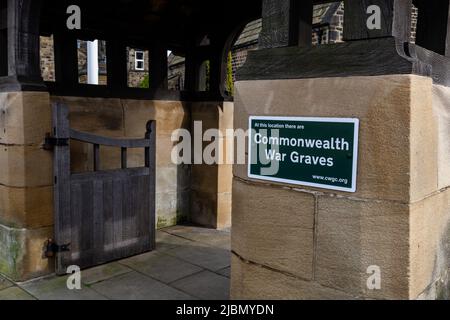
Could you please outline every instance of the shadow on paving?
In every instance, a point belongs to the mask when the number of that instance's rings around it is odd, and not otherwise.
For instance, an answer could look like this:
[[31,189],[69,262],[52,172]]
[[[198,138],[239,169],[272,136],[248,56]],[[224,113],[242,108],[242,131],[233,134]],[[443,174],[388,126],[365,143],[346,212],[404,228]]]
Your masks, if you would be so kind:
[[82,271],[82,290],[68,290],[67,285],[68,276],[57,277],[53,276],[24,283],[15,284],[5,279],[0,277],[0,300],[27,300],[31,299],[48,300],[204,300],[229,300],[230,254],[230,233],[226,231],[220,231],[189,226],[177,226],[157,231],[157,250],[147,253]]

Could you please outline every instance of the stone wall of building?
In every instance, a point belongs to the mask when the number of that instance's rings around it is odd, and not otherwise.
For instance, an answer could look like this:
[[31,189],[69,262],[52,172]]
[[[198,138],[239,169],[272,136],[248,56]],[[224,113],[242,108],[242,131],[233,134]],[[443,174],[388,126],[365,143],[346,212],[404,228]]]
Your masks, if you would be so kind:
[[[247,128],[249,116],[291,116],[356,118],[360,120],[358,177],[357,193],[348,193],[253,180],[247,177],[247,165],[238,165],[234,167],[232,252],[232,298],[237,299],[423,299],[445,298],[449,296],[448,276],[450,256],[450,171],[448,165],[450,158],[448,143],[450,135],[448,118],[450,89],[433,85],[431,78],[406,75],[261,81],[244,81],[236,83],[235,114],[235,128]],[[370,266],[379,266],[381,273],[381,290],[372,290],[367,285]]]

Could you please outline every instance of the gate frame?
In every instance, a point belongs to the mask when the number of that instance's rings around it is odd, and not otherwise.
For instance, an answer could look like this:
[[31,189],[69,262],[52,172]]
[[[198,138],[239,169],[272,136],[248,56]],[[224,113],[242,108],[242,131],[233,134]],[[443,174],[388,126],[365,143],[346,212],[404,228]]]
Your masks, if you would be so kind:
[[[71,261],[70,245],[72,240],[71,231],[71,226],[67,224],[70,219],[63,219],[64,216],[71,207],[71,177],[70,140],[78,141],[94,145],[94,172],[89,172],[90,174],[95,173],[102,174],[115,172],[114,170],[100,171],[100,156],[99,149],[100,145],[121,148],[121,168],[117,172],[124,171],[121,173],[130,174],[134,172],[145,170],[148,171],[150,182],[149,190],[150,190],[149,212],[150,216],[150,241],[142,253],[155,250],[156,246],[156,213],[155,209],[156,193],[155,187],[156,181],[156,121],[150,121],[147,123],[146,132],[144,139],[114,139],[74,130],[70,128],[69,115],[69,110],[68,106],[62,103],[54,103],[52,106],[53,128],[53,136],[56,143],[54,150],[54,231],[55,238],[54,243],[57,248],[64,248],[57,253],[55,261],[56,272],[59,276],[66,274],[65,266],[64,262]],[[145,167],[129,169],[127,167],[127,148],[145,148]],[[68,247],[69,251],[63,249]]]

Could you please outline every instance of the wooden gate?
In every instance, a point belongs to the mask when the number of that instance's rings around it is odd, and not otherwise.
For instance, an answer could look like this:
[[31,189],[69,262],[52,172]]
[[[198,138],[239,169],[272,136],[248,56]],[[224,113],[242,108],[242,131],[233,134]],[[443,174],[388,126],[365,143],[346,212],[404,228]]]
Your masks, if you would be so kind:
[[[55,243],[54,247],[58,248],[56,267],[58,274],[66,274],[67,266],[74,265],[85,268],[149,251],[155,249],[155,122],[148,122],[145,139],[111,139],[70,129],[68,108],[63,104],[54,104],[53,109],[54,135],[53,139],[54,149],[54,165]],[[80,141],[92,145],[93,151],[94,171],[81,173],[71,173],[70,158],[70,140]],[[121,170],[100,171],[100,146],[116,147],[121,149]],[[127,168],[127,150],[131,148],[145,148],[145,168]]]

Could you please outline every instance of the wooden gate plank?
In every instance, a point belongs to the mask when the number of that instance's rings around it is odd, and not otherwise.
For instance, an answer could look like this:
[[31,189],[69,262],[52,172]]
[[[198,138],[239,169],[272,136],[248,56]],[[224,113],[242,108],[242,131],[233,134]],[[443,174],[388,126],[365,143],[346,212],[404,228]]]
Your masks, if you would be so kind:
[[[70,207],[70,151],[69,146],[60,146],[55,149],[54,160],[54,172],[55,180],[54,193],[55,241],[59,244],[67,244],[71,243],[71,230]],[[66,105],[57,103],[52,105],[53,125],[54,136],[59,139],[68,139],[70,135],[69,130],[69,111]],[[56,274],[66,274],[65,266],[71,261],[70,252],[64,252],[57,255],[56,260]]]
[[[113,139],[76,131],[70,129],[68,117],[69,113],[68,108],[61,104],[54,104],[53,109],[54,113],[55,137],[59,139],[70,139],[83,141],[93,145],[95,153],[95,172],[70,174],[70,146],[63,143],[55,147],[55,225],[56,240],[58,244],[71,243],[71,252],[58,253],[57,274],[66,274],[66,267],[73,265],[85,268],[149,251],[155,248],[155,145],[156,131],[155,122],[148,122],[145,139]],[[105,145],[121,148],[122,169],[101,171],[99,148]],[[127,168],[127,148],[145,148],[145,168]]]

